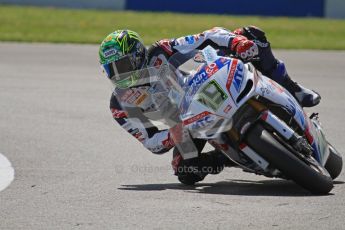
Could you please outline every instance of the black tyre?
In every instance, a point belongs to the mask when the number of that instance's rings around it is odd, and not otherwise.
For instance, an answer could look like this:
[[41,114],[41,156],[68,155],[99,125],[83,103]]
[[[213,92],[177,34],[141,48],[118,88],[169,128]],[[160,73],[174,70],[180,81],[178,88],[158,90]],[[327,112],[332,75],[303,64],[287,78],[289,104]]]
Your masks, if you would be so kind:
[[330,153],[329,157],[325,165],[326,170],[327,170],[332,178],[333,179],[337,178],[340,174],[342,170],[343,163],[342,161],[342,157],[338,151],[330,144],[329,143]]
[[298,184],[309,191],[314,194],[328,194],[333,187],[333,183],[332,179],[326,170],[313,164],[308,165],[306,162],[300,159],[275,139],[275,137],[265,129],[261,124],[258,124],[251,129],[246,137],[247,144],[261,156],[265,159],[275,168],[282,172],[283,175],[291,179]]

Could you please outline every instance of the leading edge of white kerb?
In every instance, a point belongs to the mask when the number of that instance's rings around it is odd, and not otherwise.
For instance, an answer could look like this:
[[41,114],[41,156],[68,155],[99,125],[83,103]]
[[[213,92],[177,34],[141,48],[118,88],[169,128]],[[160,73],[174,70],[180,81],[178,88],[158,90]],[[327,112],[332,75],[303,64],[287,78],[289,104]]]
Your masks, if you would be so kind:
[[11,164],[11,163],[5,156],[0,153],[0,191],[2,191],[8,187],[14,179],[14,169]]

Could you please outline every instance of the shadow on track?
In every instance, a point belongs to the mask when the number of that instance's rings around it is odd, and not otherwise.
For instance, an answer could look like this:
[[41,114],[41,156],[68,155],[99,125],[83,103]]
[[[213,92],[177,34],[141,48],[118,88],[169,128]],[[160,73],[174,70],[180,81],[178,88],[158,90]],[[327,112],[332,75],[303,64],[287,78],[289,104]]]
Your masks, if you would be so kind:
[[[278,180],[264,180],[260,181],[242,180],[228,180],[215,183],[198,183],[194,186],[189,186],[183,185],[179,183],[155,184],[121,185],[123,186],[117,189],[121,190],[140,191],[159,191],[171,189],[172,190],[183,190],[187,192],[191,192],[211,194],[230,195],[260,196],[290,196],[294,197],[299,196],[315,196],[291,181],[276,179]],[[344,182],[336,180],[334,184],[344,184]],[[333,195],[331,192],[329,195]]]

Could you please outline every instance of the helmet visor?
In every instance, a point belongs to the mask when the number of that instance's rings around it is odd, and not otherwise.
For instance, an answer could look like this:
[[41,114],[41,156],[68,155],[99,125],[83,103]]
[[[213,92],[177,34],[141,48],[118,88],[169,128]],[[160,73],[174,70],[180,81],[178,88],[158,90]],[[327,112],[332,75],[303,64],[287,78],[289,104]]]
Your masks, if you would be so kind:
[[103,65],[103,67],[109,79],[111,79],[114,77],[118,79],[115,80],[123,80],[118,78],[124,73],[130,72],[135,70],[135,65],[133,61],[132,60],[131,55],[126,55],[121,58],[115,61]]
[[110,79],[114,86],[122,88],[126,88],[129,87],[134,84],[138,76],[134,76],[133,73],[136,69],[131,55],[127,55],[115,61],[103,65],[103,68],[109,79]]

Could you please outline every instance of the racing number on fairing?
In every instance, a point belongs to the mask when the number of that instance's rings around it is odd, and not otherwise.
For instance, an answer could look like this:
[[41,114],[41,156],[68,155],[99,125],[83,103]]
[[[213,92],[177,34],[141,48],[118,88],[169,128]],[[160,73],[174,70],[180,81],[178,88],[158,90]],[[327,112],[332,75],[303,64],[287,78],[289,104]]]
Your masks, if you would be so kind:
[[198,101],[208,107],[215,111],[217,111],[222,104],[228,97],[226,94],[218,84],[215,80],[213,80],[205,86],[198,95]]

